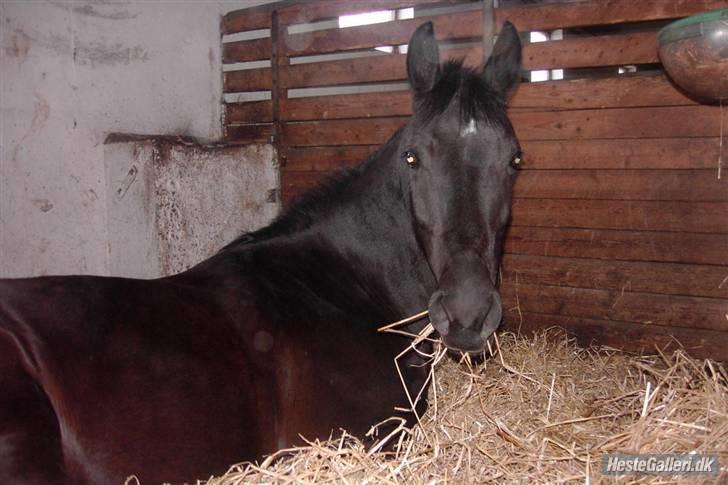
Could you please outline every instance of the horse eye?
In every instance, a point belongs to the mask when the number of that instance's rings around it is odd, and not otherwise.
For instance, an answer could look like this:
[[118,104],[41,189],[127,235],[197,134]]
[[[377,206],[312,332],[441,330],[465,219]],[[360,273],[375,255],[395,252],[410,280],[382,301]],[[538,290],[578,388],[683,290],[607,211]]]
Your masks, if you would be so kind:
[[418,162],[417,157],[415,153],[411,151],[405,151],[402,155],[402,156],[408,165],[408,166],[412,167],[416,166]]
[[518,170],[521,168],[521,164],[522,160],[520,156],[516,156],[511,160],[510,164],[512,168]]

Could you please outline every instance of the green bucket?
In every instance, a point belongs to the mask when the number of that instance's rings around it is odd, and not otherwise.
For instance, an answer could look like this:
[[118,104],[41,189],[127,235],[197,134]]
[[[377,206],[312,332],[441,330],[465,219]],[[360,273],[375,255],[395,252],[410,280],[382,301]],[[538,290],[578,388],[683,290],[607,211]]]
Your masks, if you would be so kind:
[[701,13],[678,20],[664,27],[658,34],[658,44],[660,60],[671,79],[689,95],[703,101],[715,101],[728,98],[728,8]]

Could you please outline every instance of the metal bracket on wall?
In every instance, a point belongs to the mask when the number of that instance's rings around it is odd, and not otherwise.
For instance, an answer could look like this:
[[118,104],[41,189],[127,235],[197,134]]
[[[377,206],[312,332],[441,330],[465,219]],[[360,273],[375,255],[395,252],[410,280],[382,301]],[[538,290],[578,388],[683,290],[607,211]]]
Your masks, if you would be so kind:
[[131,186],[135,181],[138,173],[138,169],[136,165],[132,165],[120,185],[115,192],[115,198],[117,202],[121,201],[124,197]]

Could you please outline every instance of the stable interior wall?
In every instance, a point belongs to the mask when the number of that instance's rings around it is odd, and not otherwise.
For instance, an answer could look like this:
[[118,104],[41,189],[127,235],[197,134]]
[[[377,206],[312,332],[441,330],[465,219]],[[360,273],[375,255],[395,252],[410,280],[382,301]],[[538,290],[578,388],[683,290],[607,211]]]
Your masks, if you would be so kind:
[[221,137],[221,83],[220,18],[227,11],[266,2],[241,0],[237,1],[121,2],[74,1],[0,1],[0,278],[72,273],[111,274],[111,259],[107,202],[114,196],[107,194],[104,161],[104,141],[111,132],[177,135],[212,141]]

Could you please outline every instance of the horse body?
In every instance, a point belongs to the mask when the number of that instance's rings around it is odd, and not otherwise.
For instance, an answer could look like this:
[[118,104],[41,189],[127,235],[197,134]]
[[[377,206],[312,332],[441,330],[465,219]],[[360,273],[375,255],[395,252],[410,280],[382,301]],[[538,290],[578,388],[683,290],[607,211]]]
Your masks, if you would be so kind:
[[[502,94],[487,87],[499,82],[452,64],[440,71],[431,23],[423,25],[412,37],[407,69],[415,95],[413,120],[367,161],[300,202],[270,226],[238,239],[208,260],[183,273],[154,281],[84,276],[0,280],[0,468],[0,483],[118,483],[134,473],[145,483],[188,481],[224,471],[227,465],[301,443],[300,437],[325,439],[342,428],[362,438],[371,426],[410,406],[392,360],[408,342],[401,337],[377,335],[377,326],[429,308],[432,322],[450,348],[477,352],[500,320],[500,302],[495,285],[514,172],[507,164],[517,153],[517,143],[498,100]],[[422,358],[414,354],[401,361],[405,384],[412,396],[420,392],[428,374]],[[511,26],[502,37],[513,46],[491,58],[493,71],[521,46]],[[409,325],[409,331],[419,332],[425,321]],[[472,160],[456,171],[456,160]],[[417,411],[423,412],[427,402],[420,400]],[[399,413],[411,423],[412,413]],[[495,105],[482,105],[495,97]]]
[[[320,255],[307,263],[316,266],[316,272],[306,271],[306,242],[284,243],[272,240],[229,250],[181,275],[150,281],[81,276],[8,280],[0,283],[0,374],[4,377],[0,399],[0,438],[9,452],[0,461],[15,461],[14,471],[1,468],[0,483],[32,483],[26,471],[39,469],[38,483],[116,483],[135,473],[145,484],[187,480],[225,471],[219,467],[301,443],[298,435],[325,438],[342,426],[362,437],[369,427],[393,414],[393,406],[408,404],[391,361],[406,343],[401,339],[381,339],[370,325],[394,314],[380,309],[378,301],[367,313],[364,291],[345,276],[355,268],[333,267]],[[424,368],[407,369],[413,393],[424,383]],[[327,288],[335,288],[335,298],[325,298]]]
[[[393,188],[384,171],[370,170],[380,181],[362,177],[356,184],[369,195],[351,198],[353,187],[339,193],[351,199],[312,224],[298,220],[293,228],[269,228],[184,273],[155,281],[86,276],[38,278],[0,281],[0,331],[2,375],[13,375],[17,391],[0,396],[0,422],[15,422],[13,429],[0,428],[2,439],[11,447],[16,464],[25,463],[48,474],[38,477],[38,483],[52,483],[65,475],[68,483],[116,483],[134,473],[145,483],[176,481],[223,471],[222,466],[301,443],[299,436],[325,438],[343,426],[351,433],[362,437],[372,425],[394,414],[394,407],[408,404],[392,359],[406,344],[406,339],[377,336],[375,326],[422,309],[435,283],[403,220],[404,205],[388,212],[385,223],[365,220],[372,211],[364,206],[390,199],[385,193]],[[405,371],[412,394],[417,394],[427,376],[425,367],[407,367]],[[36,416],[19,419],[17,408],[21,390],[25,404],[44,410],[42,427]],[[39,442],[54,453],[41,455],[48,463],[38,464]],[[24,474],[0,476],[0,483],[12,483]],[[371,164],[384,163],[385,158],[373,158]]]

